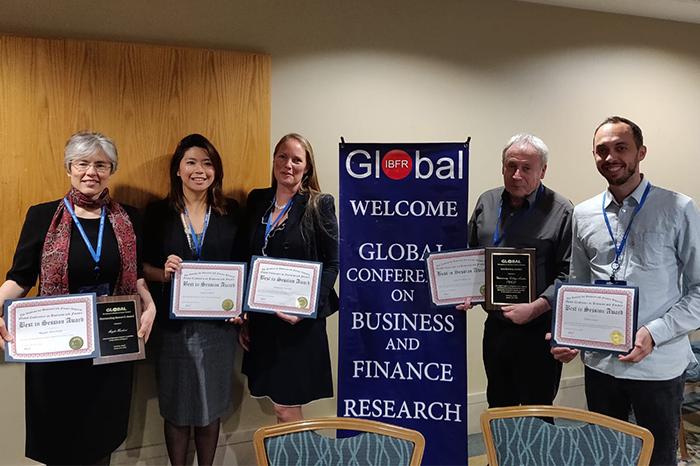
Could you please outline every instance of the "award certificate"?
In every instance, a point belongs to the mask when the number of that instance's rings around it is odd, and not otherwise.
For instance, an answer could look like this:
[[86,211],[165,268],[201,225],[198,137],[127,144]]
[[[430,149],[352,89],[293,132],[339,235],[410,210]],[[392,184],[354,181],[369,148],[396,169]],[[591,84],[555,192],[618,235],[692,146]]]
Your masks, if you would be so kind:
[[472,303],[483,302],[485,293],[485,249],[468,249],[466,250],[456,250],[430,254],[426,259],[427,270],[432,302],[437,306],[461,304],[469,297]]
[[484,309],[489,310],[498,310],[507,305],[532,302],[535,298],[536,287],[535,260],[536,250],[532,248],[485,248],[486,270],[486,291]]
[[99,355],[95,340],[96,336],[95,293],[7,300],[4,304],[4,316],[9,333],[14,337],[14,341],[6,343],[5,360],[15,362],[36,362],[93,358]]
[[552,346],[562,346],[619,353],[627,353],[633,349],[637,324],[638,290],[635,286],[560,284],[557,289],[556,303],[552,321]]
[[245,274],[245,263],[185,261],[181,263],[181,268],[173,277],[171,291],[172,293],[170,319],[230,319],[240,315],[242,308]]
[[145,350],[143,338],[137,337],[140,326],[141,302],[139,295],[129,295],[127,296],[106,296],[98,297],[96,306],[98,329],[98,344],[100,351],[100,357],[94,359],[93,364],[97,365],[118,362],[145,359]]
[[270,313],[281,312],[307,318],[315,318],[317,312],[319,292],[319,285],[322,269],[322,263],[315,262],[254,256],[251,261],[249,287],[244,310]]

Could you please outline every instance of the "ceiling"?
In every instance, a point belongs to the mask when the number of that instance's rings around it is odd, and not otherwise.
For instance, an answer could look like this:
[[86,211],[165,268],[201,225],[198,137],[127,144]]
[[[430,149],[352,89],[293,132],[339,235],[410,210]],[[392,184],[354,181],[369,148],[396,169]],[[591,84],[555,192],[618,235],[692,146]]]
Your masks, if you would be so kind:
[[525,2],[580,9],[645,17],[700,24],[700,0],[518,0]]

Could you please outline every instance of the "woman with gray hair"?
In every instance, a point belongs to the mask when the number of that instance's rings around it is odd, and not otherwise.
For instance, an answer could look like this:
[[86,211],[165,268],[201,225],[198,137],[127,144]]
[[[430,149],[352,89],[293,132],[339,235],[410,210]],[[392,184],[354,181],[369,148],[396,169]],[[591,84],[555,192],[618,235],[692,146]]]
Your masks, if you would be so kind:
[[[81,132],[70,137],[65,148],[64,164],[72,186],[63,198],[30,207],[21,232],[12,266],[0,288],[0,306],[7,299],[16,299],[26,295],[39,278],[39,296],[50,296],[92,292],[98,295],[140,295],[143,306],[139,336],[148,339],[155,314],[155,306],[144,280],[140,256],[140,220],[135,209],[118,203],[111,199],[107,185],[117,166],[117,151],[111,139],[99,133]],[[132,363],[126,362],[94,366],[90,359],[54,362],[36,362],[25,365],[26,457],[48,464],[109,464],[111,453],[126,439],[132,384]],[[0,348],[12,338],[0,317]]]

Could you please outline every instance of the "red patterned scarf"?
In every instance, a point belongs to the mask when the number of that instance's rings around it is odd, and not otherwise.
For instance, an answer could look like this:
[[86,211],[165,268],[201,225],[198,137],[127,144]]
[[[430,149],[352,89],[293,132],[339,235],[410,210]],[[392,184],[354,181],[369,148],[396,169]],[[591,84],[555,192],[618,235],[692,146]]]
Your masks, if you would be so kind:
[[[71,205],[87,208],[107,207],[107,215],[116,237],[121,264],[121,271],[114,291],[114,295],[127,295],[136,293],[137,269],[136,246],[136,240],[133,226],[126,212],[121,205],[110,198],[108,188],[104,190],[97,199],[91,199],[72,187],[66,196]],[[40,267],[40,296],[69,294],[68,259],[72,226],[72,216],[61,200],[53,217],[46,236],[42,252]]]

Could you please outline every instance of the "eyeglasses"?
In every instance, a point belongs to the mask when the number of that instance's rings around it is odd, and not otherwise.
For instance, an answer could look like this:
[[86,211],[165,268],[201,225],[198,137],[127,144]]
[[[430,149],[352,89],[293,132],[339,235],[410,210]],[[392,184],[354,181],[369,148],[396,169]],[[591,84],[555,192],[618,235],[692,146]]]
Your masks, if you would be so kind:
[[81,173],[85,173],[91,166],[99,173],[103,174],[112,171],[112,164],[108,162],[93,162],[79,161],[71,164],[73,168],[75,168],[77,172]]

